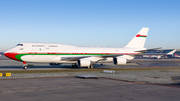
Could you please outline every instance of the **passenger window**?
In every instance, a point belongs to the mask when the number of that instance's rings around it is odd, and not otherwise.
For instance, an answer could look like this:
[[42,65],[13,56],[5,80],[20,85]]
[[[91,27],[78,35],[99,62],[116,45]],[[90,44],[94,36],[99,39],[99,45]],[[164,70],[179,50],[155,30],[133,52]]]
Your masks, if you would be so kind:
[[36,47],[44,47],[44,45],[36,45]]
[[49,47],[57,47],[59,46],[49,45]]

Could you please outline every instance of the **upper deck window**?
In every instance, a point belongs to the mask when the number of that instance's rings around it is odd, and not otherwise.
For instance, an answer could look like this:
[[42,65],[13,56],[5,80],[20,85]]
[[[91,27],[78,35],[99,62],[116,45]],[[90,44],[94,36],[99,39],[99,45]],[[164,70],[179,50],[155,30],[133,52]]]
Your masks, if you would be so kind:
[[59,47],[54,45],[53,45],[49,45],[49,47]]
[[44,47],[44,45],[36,45],[36,47]]
[[19,44],[16,46],[23,46],[23,44]]

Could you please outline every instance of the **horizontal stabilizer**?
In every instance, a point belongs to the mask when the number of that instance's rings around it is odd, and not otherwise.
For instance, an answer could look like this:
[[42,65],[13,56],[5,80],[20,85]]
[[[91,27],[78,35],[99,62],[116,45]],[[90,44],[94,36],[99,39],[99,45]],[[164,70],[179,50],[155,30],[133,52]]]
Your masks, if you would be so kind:
[[142,50],[134,51],[136,52],[140,52],[144,53],[148,51],[153,50],[162,49],[162,47],[158,47],[160,48],[155,48]]

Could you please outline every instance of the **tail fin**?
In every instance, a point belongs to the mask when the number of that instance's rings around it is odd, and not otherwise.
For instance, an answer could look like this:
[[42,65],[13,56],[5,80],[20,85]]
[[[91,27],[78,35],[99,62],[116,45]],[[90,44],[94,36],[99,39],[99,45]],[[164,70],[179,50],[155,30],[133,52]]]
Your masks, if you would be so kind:
[[[174,54],[174,52],[176,52],[176,50],[175,48],[174,50],[173,50],[168,53],[167,54],[167,55],[171,55]],[[175,53],[175,54],[176,56],[178,54]]]
[[125,47],[138,48],[144,48],[144,46],[148,32],[149,28],[142,28],[137,34]]
[[176,54],[175,52],[175,56],[179,56]]

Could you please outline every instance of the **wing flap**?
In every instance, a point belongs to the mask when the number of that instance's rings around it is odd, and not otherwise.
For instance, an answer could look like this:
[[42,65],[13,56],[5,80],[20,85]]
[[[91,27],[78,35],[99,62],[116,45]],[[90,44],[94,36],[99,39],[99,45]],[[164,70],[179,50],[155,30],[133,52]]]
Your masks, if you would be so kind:
[[92,57],[90,56],[83,56],[79,57],[61,57],[61,61],[76,61],[80,59],[85,58]]

